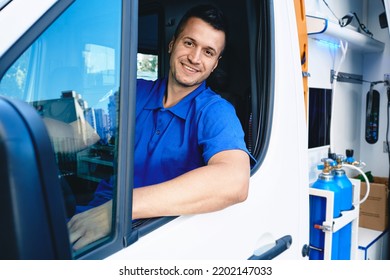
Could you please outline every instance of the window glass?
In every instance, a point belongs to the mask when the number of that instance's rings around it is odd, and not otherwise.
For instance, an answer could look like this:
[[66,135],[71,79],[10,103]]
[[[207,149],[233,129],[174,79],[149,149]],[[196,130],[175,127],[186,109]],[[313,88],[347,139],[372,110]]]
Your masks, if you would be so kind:
[[33,106],[42,117],[50,135],[58,165],[58,171],[66,202],[68,220],[76,213],[98,205],[111,198],[110,196],[97,198],[93,196],[95,190],[103,185],[111,187],[115,185],[115,169],[118,129],[119,97],[121,14],[121,1],[87,0],[78,0],[65,12],[25,51],[0,80],[0,95],[22,100]]

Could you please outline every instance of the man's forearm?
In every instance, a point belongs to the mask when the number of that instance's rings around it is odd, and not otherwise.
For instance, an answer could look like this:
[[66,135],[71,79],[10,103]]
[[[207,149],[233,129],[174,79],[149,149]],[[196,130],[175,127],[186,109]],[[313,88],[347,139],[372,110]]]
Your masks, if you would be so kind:
[[236,150],[222,152],[215,155],[210,161],[208,165],[189,172],[169,181],[163,183],[136,189],[133,192],[133,219],[163,216],[171,216],[189,214],[195,214],[216,211],[245,200],[247,196],[248,190],[250,171],[249,158],[245,152]]

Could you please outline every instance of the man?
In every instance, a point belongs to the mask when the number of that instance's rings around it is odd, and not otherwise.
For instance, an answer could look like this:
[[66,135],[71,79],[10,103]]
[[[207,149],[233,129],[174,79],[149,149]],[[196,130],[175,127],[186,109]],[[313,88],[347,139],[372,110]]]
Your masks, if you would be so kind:
[[[203,213],[219,210],[243,201],[247,198],[250,173],[250,157],[245,145],[243,132],[232,105],[208,88],[205,81],[216,68],[225,47],[226,35],[225,31],[226,27],[222,13],[214,7],[207,5],[202,5],[190,9],[180,22],[169,46],[170,60],[170,68],[168,77],[154,82],[139,80],[137,87],[135,152],[134,161],[133,219]],[[73,217],[69,224],[70,238],[75,250],[110,233],[112,200]]]

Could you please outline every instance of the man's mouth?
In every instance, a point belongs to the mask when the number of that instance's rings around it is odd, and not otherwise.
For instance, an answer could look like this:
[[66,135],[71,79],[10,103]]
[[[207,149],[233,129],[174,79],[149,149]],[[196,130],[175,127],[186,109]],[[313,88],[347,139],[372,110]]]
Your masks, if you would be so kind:
[[184,69],[185,69],[190,72],[194,73],[199,72],[199,70],[195,68],[189,66],[185,64],[182,64]]

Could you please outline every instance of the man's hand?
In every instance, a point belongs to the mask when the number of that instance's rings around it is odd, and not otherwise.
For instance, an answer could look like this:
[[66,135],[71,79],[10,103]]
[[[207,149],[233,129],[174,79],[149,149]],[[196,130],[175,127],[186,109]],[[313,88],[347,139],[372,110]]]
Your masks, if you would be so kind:
[[112,199],[104,204],[74,216],[68,223],[68,226],[70,241],[73,245],[73,249],[76,250],[81,248],[97,240],[106,236],[110,233],[111,228],[112,214]]

